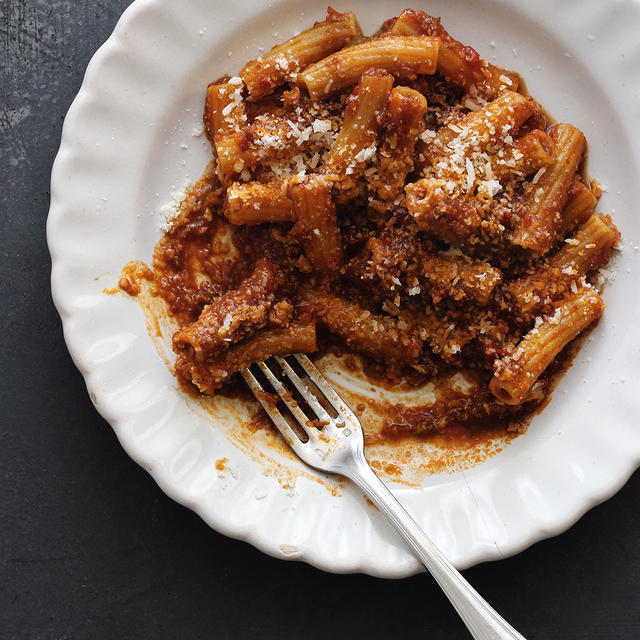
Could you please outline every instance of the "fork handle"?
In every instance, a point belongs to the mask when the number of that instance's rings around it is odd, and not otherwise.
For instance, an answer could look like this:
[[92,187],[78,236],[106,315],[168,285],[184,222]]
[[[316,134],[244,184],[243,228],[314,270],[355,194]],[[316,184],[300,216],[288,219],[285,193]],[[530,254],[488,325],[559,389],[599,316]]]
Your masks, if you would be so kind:
[[348,475],[366,494],[371,500],[388,518],[398,532],[402,536],[442,589],[466,625],[475,640],[526,640],[523,636],[510,626],[474,589],[439,550],[370,467],[363,455],[359,457]]

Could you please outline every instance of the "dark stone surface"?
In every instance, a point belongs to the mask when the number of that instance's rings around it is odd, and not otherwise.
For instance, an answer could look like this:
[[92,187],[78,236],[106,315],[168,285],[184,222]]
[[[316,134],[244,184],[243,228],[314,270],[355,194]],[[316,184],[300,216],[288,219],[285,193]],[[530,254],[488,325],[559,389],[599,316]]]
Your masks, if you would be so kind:
[[[81,83],[83,71],[94,50],[108,37],[127,0],[2,0],[0,22],[0,178],[2,183],[0,218],[2,305],[0,332],[3,373],[0,395],[3,419],[0,434],[0,527],[0,638],[222,638],[427,637],[434,640],[468,637],[433,581],[424,575],[394,583],[361,576],[333,576],[298,563],[275,561],[247,545],[223,537],[208,529],[197,516],[163,496],[150,477],[125,456],[108,424],[98,416],[67,353],[49,290],[49,260],[45,240],[50,168],[57,148],[63,116]],[[616,497],[590,512],[566,534],[538,544],[514,558],[473,568],[465,575],[529,639],[635,639],[639,637],[640,540],[640,478],[637,473]]]

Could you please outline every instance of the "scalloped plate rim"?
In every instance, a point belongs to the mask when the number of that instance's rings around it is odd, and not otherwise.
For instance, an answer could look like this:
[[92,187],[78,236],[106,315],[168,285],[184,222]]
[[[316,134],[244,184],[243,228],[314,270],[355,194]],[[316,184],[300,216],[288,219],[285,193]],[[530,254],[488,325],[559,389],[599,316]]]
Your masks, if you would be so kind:
[[[101,402],[99,384],[100,372],[86,365],[73,337],[73,313],[65,308],[67,293],[56,279],[57,270],[61,264],[63,251],[56,238],[54,224],[59,218],[65,215],[63,178],[61,174],[73,151],[71,132],[74,122],[90,99],[91,83],[100,75],[101,67],[118,46],[124,46],[120,36],[129,22],[148,8],[163,4],[157,0],[136,0],[124,11],[112,35],[98,50],[89,62],[81,88],[68,111],[63,127],[60,148],[53,165],[51,181],[51,204],[47,227],[47,237],[52,260],[52,292],[54,303],[62,319],[65,337],[72,359],[84,377],[89,392],[97,397],[96,409],[112,426],[123,447],[135,461],[148,471],[162,490],[172,498],[198,513],[209,525],[225,534],[248,542],[263,551],[277,558],[303,560],[319,568],[339,572],[363,571],[383,577],[403,577],[413,572],[400,571],[397,575],[390,569],[379,570],[375,561],[363,559],[342,565],[328,566],[326,562],[319,561],[310,549],[301,555],[291,556],[284,555],[257,531],[240,531],[203,507],[196,498],[190,498],[176,484],[172,484],[159,468],[141,455],[131,452],[130,443],[122,426],[124,417],[117,415],[117,410]],[[618,475],[605,487],[595,487],[578,497],[574,496],[574,510],[558,519],[553,527],[540,525],[532,527],[526,539],[514,540],[511,545],[503,543],[500,556],[476,554],[468,564],[515,554],[538,541],[555,535],[567,529],[592,507],[606,500],[617,492],[640,464],[640,450],[619,462]]]

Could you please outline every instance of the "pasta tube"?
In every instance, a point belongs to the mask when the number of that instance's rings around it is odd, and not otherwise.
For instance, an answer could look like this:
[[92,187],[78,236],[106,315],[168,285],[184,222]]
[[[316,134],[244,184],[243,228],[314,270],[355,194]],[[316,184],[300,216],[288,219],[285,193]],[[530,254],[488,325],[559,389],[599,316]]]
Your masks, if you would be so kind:
[[293,205],[296,222],[290,233],[292,237],[296,238],[303,244],[306,257],[314,269],[325,274],[335,273],[342,264],[342,246],[340,232],[337,225],[336,212],[331,196],[331,184],[323,176],[313,175],[306,178],[290,187],[289,192]]
[[490,144],[498,142],[507,134],[513,136],[526,120],[540,113],[540,108],[536,101],[513,91],[506,91],[497,98],[479,110],[470,112],[459,122],[450,124],[440,129],[432,140],[423,151],[427,157],[436,157],[448,154],[452,152],[450,145],[456,138],[469,144],[480,150],[485,148]]
[[233,345],[216,359],[204,362],[195,362],[181,355],[176,359],[176,373],[182,380],[194,384],[202,394],[211,395],[232,377],[234,373],[272,356],[286,356],[295,353],[309,353],[317,350],[315,323],[293,323],[284,328],[266,329],[259,332],[252,338],[245,342]]
[[239,288],[227,292],[215,299],[213,303],[204,307],[197,321],[179,329],[173,336],[173,348],[176,353],[187,354],[200,363],[217,352],[227,348],[230,343],[238,342],[267,325],[269,313],[275,303],[275,293],[285,284],[285,277],[279,266],[266,258],[258,261],[252,274],[240,284]]
[[540,324],[527,333],[511,355],[496,361],[494,368],[494,375],[489,386],[490,390],[498,399],[506,404],[520,404],[527,395],[538,378],[563,348],[581,332],[602,315],[604,308],[604,303],[596,291],[590,287],[584,287],[565,299],[556,309],[553,315],[541,320]]
[[500,155],[493,157],[492,166],[494,174],[498,180],[507,179],[513,175],[527,176],[551,165],[555,159],[555,148],[552,138],[546,133],[538,129],[534,129],[519,138]]
[[224,82],[212,83],[207,87],[207,91],[203,121],[209,140],[213,142],[216,135],[227,135],[238,131],[248,123],[242,91],[243,86],[240,78],[231,78]]
[[618,242],[620,235],[610,217],[597,213],[592,215],[579,229],[573,238],[567,239],[559,251],[531,273],[515,280],[505,288],[505,296],[511,307],[521,319],[528,319],[549,308],[553,300],[569,291],[588,272],[598,268],[608,261],[612,250]]
[[519,83],[519,77],[515,73],[504,70],[483,61],[474,49],[464,45],[452,38],[440,23],[439,19],[419,10],[405,9],[400,15],[391,28],[391,33],[398,35],[423,35],[439,37],[442,43],[437,57],[437,71],[443,75],[452,82],[460,86],[466,91],[475,88],[479,94],[490,99],[494,98],[502,91],[506,89],[517,91]]
[[305,295],[305,300],[315,308],[318,319],[328,327],[330,331],[339,335],[348,346],[379,359],[389,359],[393,361],[411,363],[417,362],[422,348],[422,341],[415,332],[409,330],[406,325],[388,316],[375,315],[357,304],[340,297],[321,291],[308,291]]
[[285,181],[281,183],[267,183],[251,182],[247,183],[235,182],[229,186],[226,192],[223,211],[228,220],[234,225],[253,225],[268,222],[293,222],[295,218],[291,201],[287,194],[288,183]]
[[299,80],[307,89],[312,99],[316,100],[356,84],[364,72],[371,68],[380,69],[403,78],[414,77],[418,74],[434,74],[440,42],[438,37],[416,36],[383,36],[344,48],[313,65],[299,74]]
[[574,179],[569,191],[567,203],[562,213],[562,219],[556,231],[557,237],[563,237],[572,231],[578,226],[588,219],[595,209],[598,201],[596,197],[590,189],[579,179]]
[[413,217],[421,230],[426,231],[447,242],[459,246],[464,246],[479,230],[483,221],[472,202],[464,198],[453,197],[447,194],[442,180],[424,178],[416,182],[406,185],[405,189],[407,209]]
[[555,143],[556,151],[556,158],[536,184],[530,184],[523,205],[523,211],[516,223],[510,239],[515,244],[531,250],[535,253],[543,255],[549,251],[556,237],[556,231],[560,224],[562,211],[567,201],[571,185],[582,158],[586,143],[584,136],[581,131],[568,124],[558,124],[551,127],[549,134]]
[[393,89],[389,98],[387,110],[389,121],[384,131],[375,172],[369,180],[368,187],[371,196],[370,205],[381,212],[394,207],[394,201],[402,194],[406,177],[413,168],[414,147],[423,126],[423,117],[427,108],[427,100],[420,92],[401,86]]
[[329,8],[326,20],[316,24],[311,28],[283,43],[275,46],[267,53],[247,63],[240,73],[248,89],[251,100],[256,100],[273,92],[275,88],[294,78],[301,69],[342,48],[352,41],[362,36],[362,32],[353,12],[341,13]]
[[365,72],[350,97],[346,107],[342,127],[321,169],[323,174],[333,176],[337,188],[343,193],[341,200],[347,200],[354,196],[353,192],[357,187],[357,183],[369,161],[376,155],[378,134],[381,127],[393,83],[393,77],[384,71],[371,69]]
[[255,118],[251,124],[239,130],[228,132],[224,131],[214,137],[219,169],[224,176],[231,177],[257,165],[262,162],[267,162],[271,160],[288,158],[298,153],[294,145],[289,144],[287,136],[291,131],[291,126],[286,119],[272,115],[262,115]]

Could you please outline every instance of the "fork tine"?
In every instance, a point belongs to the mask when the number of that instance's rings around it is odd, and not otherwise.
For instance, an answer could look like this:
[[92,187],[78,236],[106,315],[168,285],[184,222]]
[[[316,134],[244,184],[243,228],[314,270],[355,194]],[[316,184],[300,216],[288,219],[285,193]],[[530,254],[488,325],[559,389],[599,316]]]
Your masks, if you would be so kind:
[[323,421],[332,422],[332,418],[317,399],[315,395],[309,387],[298,375],[289,364],[285,358],[278,356],[274,357],[284,372],[309,405],[315,412],[318,418]]
[[295,358],[309,376],[314,383],[341,416],[353,420],[358,421],[358,419],[350,408],[340,397],[331,386],[324,376],[309,359],[305,354],[294,354]]
[[317,430],[309,425],[310,419],[302,410],[292,396],[290,391],[280,382],[265,362],[261,361],[256,363],[274,389],[294,416],[302,429],[306,432],[310,439],[317,440]]
[[242,369],[241,374],[256,398],[274,423],[289,445],[300,455],[299,448],[303,443],[290,426],[284,417],[276,407],[265,399],[263,395],[266,392],[260,383],[249,369]]

